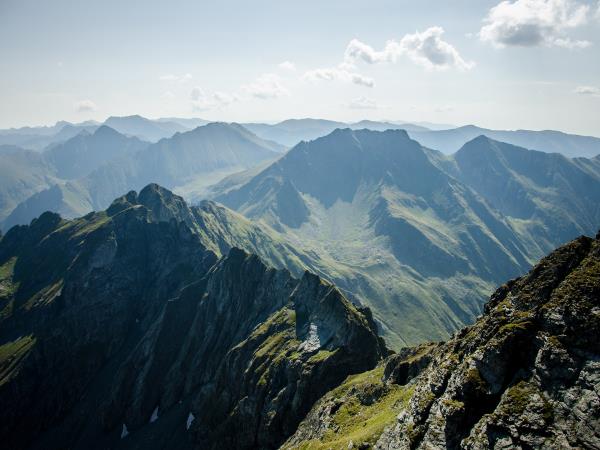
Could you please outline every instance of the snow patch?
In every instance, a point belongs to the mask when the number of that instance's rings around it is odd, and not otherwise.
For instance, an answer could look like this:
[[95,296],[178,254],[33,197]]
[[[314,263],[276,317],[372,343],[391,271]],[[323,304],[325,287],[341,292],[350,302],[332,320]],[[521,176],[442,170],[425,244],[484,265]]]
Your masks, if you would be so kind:
[[154,410],[150,419],[150,423],[151,423],[155,422],[158,418],[159,417],[158,412],[159,408],[157,405],[156,408]]
[[195,417],[192,412],[190,412],[187,419],[186,424],[186,430],[190,430],[189,429],[192,423],[195,419]]
[[318,328],[316,324],[310,322],[308,334],[305,339],[300,346],[300,349],[308,352],[312,352],[318,350],[321,346],[321,345],[318,333]]
[[126,424],[123,423],[122,430],[120,438],[122,439],[126,437],[129,433]]

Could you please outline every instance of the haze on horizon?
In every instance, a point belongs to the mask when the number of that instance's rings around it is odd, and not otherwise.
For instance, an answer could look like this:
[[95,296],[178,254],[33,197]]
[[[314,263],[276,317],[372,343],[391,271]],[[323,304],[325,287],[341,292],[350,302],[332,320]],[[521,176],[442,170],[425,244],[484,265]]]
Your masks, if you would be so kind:
[[179,0],[171,1],[90,2],[1,0],[0,5],[0,59],[2,66],[0,89],[0,128],[48,124],[61,120],[79,122],[92,119],[102,121],[108,116],[139,114],[150,118],[178,116],[241,122],[280,121],[288,118],[315,117],[346,121],[367,119],[478,125],[498,129],[554,129],[573,133],[600,136],[600,3],[596,0],[530,0],[441,2],[377,1],[279,2],[260,0],[254,2],[224,1],[217,4]]

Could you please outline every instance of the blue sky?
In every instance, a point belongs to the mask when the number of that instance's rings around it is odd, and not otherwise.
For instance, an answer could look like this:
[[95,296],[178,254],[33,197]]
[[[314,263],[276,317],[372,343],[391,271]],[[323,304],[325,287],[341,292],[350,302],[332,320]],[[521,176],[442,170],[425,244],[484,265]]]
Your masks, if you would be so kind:
[[230,121],[274,121],[292,117],[317,117],[341,120],[376,119],[443,122],[461,125],[470,123],[493,128],[555,129],[600,136],[600,4],[595,0],[423,1],[218,1],[62,1],[0,0],[0,127],[47,124],[60,120],[102,120],[111,115],[140,114],[149,117],[181,116]]

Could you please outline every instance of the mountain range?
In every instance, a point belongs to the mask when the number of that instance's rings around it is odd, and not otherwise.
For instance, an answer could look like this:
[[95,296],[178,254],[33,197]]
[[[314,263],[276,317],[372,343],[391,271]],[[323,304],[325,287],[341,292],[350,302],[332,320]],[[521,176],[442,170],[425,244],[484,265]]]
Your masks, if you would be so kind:
[[480,312],[483,300],[500,281],[524,273],[535,260],[556,246],[582,233],[592,234],[600,220],[600,177],[588,167],[597,167],[597,160],[570,159],[560,155],[533,151],[498,142],[485,137],[476,138],[451,156],[425,148],[401,130],[376,131],[339,129],[325,137],[299,144],[271,165],[252,176],[238,176],[213,188],[214,199],[252,219],[266,223],[298,248],[303,248],[315,261],[311,266],[343,289],[353,299],[370,307],[382,328],[382,333],[393,348],[430,339],[445,339],[458,328],[473,321]]
[[[138,189],[154,181],[176,189],[192,198],[198,197],[204,188],[231,173],[250,168],[262,162],[277,158],[282,147],[277,144],[261,140],[238,124],[213,123],[182,133],[177,133],[154,144],[142,141],[135,137],[128,137],[105,125],[101,126],[92,134],[85,132],[61,144],[57,144],[44,151],[39,158],[54,169],[50,173],[57,179],[53,182],[35,185],[46,189],[37,189],[26,198],[13,199],[5,210],[13,208],[5,218],[2,228],[7,229],[16,224],[28,223],[46,210],[55,211],[66,217],[73,218],[92,211],[106,208],[114,198],[129,190]],[[19,186],[20,180],[15,180],[12,186]]]
[[[393,349],[431,339],[446,339],[457,329],[472,322],[480,312],[485,297],[503,280],[522,274],[542,255],[579,234],[593,233],[599,221],[600,167],[598,158],[568,158],[562,155],[528,150],[485,137],[476,137],[451,156],[424,147],[403,130],[371,131],[359,127],[374,123],[358,123],[359,129],[337,129],[325,137],[299,144],[287,152],[280,144],[263,140],[239,124],[211,123],[161,140],[153,144],[120,133],[104,124],[91,133],[84,132],[64,143],[52,145],[41,154],[5,147],[6,162],[12,161],[2,188],[3,231],[17,224],[27,224],[48,209],[70,219],[107,208],[116,197],[156,181],[194,203],[201,204],[208,197],[244,215],[263,229],[262,243],[295,260],[293,266],[277,265],[293,271],[301,266],[336,284],[349,299],[371,308],[382,335]],[[221,207],[231,228],[241,227],[238,214]],[[288,121],[288,129],[303,129],[304,121]]]
[[481,135],[500,141],[526,148],[551,153],[560,153],[568,157],[594,157],[600,154],[600,138],[596,137],[575,135],[552,130],[537,131],[529,130],[495,130],[483,128],[472,125],[442,129],[434,124],[423,124],[380,122],[364,120],[356,123],[347,123],[316,119],[291,119],[273,125],[257,124],[242,124],[260,137],[280,142],[288,146],[292,146],[302,141],[309,141],[326,135],[338,128],[363,129],[369,129],[375,131],[384,131],[388,129],[405,129],[411,137],[419,142],[424,146],[448,154],[454,153],[469,141]]
[[[287,252],[286,242],[274,246],[264,227],[211,202],[189,207],[182,198],[153,183],[137,193],[133,191],[114,200],[108,208],[70,221],[47,211],[27,225],[12,227],[0,240],[0,402],[0,440],[9,448],[149,448],[209,449],[294,448],[594,448],[600,445],[598,389],[600,266],[600,238],[579,237],[543,258],[528,274],[500,286],[484,307],[483,316],[442,343],[426,343],[391,353],[381,338],[371,310],[353,305],[338,288],[303,268],[303,254]],[[360,141],[361,151],[376,141],[401,140],[415,167],[428,167],[421,149],[402,132],[341,132]],[[419,188],[417,176],[405,183]],[[292,272],[282,267],[296,262]]]
[[[337,128],[368,129],[375,131],[384,131],[388,129],[405,129],[411,137],[427,147],[451,154],[455,152],[467,142],[481,135],[485,135],[493,139],[529,149],[552,153],[560,153],[569,157],[594,157],[600,154],[600,138],[592,136],[583,136],[552,130],[494,130],[471,125],[457,127],[450,125],[425,122],[385,121],[362,120],[357,122],[345,122],[320,119],[306,118],[302,119],[289,119],[274,124],[253,122],[240,124],[262,139],[276,142],[289,149],[301,141],[309,141],[329,134]],[[136,137],[147,142],[156,142],[163,138],[168,138],[179,132],[191,131],[210,122],[199,118],[179,118],[175,117],[154,119],[148,119],[138,115],[129,116],[111,116],[102,123],[91,121],[76,124],[60,121],[53,126],[15,128],[0,130],[0,144],[14,145],[33,150],[40,151],[51,145],[64,142],[83,131],[91,133],[100,125],[106,125],[127,136]]]
[[534,131],[530,130],[493,130],[470,125],[446,130],[415,131],[407,129],[411,137],[427,147],[441,151],[448,154],[452,154],[462,147],[465,143],[481,135],[500,141],[526,148],[551,153],[560,153],[568,157],[584,157],[591,158],[600,154],[600,138],[589,136],[583,136],[551,130]]

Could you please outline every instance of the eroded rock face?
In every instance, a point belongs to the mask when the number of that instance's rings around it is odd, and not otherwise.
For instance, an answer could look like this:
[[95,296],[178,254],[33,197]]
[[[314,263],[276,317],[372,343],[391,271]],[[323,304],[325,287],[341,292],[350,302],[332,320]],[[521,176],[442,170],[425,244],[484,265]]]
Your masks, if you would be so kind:
[[[219,227],[206,228],[220,218],[208,209],[196,210],[187,207],[180,198],[154,184],[137,193],[132,192],[116,200],[106,212],[94,213],[73,221],[65,221],[55,214],[44,214],[29,226],[12,228],[0,242],[0,405],[0,441],[9,448],[275,448],[291,434],[316,400],[350,374],[372,369],[387,353],[368,310],[356,309],[335,287],[308,273],[298,280],[287,271],[269,268],[258,258],[234,247],[221,259],[212,249],[225,249],[225,237],[218,243],[209,240],[221,232]],[[226,236],[231,241],[243,238]]]
[[356,309],[332,286],[307,272],[301,280],[293,279],[287,272],[269,269],[256,257],[235,249],[209,271],[206,277],[185,289],[179,297],[169,302],[161,318],[119,370],[111,397],[104,407],[105,427],[110,430],[124,421],[132,434],[147,423],[155,405],[167,411],[183,399],[195,419],[189,426],[192,442],[200,448],[275,448],[292,433],[315,401],[349,374],[371,369],[387,352],[377,335],[370,316]]
[[465,328],[446,343],[433,343],[405,349],[389,357],[374,370],[352,377],[320,399],[285,444],[286,449],[371,448],[386,449],[465,449],[600,448],[600,263],[600,238],[582,237],[560,248],[545,258],[527,276],[508,282],[495,292],[486,306],[484,315],[472,326]]
[[475,325],[465,328],[444,345],[434,351],[429,368],[414,381],[414,392],[407,409],[400,413],[396,425],[384,432],[377,444],[378,448],[398,449],[431,448],[600,448],[600,442],[600,257],[600,240],[582,237],[556,250],[541,261],[530,273],[499,288],[486,306],[485,314]]

